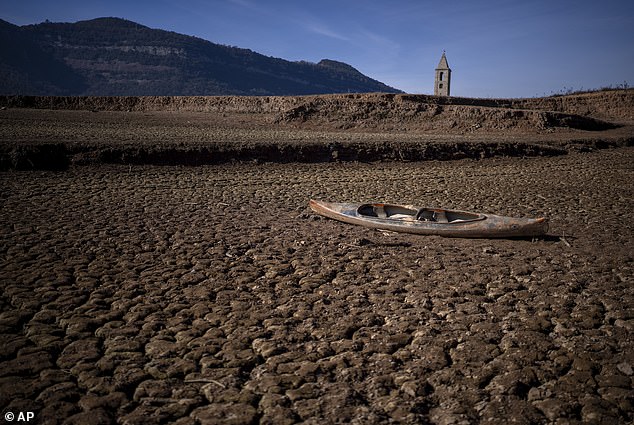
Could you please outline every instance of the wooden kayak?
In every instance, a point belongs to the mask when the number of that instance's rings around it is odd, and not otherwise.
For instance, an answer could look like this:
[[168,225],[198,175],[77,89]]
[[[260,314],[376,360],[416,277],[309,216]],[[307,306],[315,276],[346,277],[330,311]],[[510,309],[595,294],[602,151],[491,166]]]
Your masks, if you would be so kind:
[[481,238],[494,238],[527,237],[543,235],[548,231],[548,220],[544,218],[518,218],[437,208],[428,208],[405,205],[398,205],[378,203],[357,204],[347,203],[338,203],[310,200],[310,208],[320,215],[347,223],[384,230],[425,235],[438,235],[446,237]]

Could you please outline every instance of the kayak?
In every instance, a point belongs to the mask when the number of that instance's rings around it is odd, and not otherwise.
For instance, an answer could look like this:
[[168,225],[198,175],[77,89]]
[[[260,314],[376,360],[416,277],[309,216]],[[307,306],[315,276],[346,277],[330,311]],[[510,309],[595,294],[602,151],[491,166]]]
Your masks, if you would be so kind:
[[478,238],[494,238],[527,237],[544,235],[548,230],[548,221],[545,217],[537,218],[518,218],[438,208],[433,208],[377,203],[356,204],[352,203],[335,203],[322,201],[310,200],[309,206],[315,212],[326,217],[347,223],[376,229],[424,235],[437,235],[447,237]]

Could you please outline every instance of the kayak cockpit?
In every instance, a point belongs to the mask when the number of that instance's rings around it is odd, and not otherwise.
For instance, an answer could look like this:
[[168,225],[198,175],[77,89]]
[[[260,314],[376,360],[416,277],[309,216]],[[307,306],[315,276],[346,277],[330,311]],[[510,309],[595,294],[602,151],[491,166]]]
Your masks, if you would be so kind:
[[445,223],[457,223],[481,220],[487,217],[482,214],[479,214],[466,212],[441,209],[427,208],[416,209],[403,206],[386,204],[363,204],[357,210],[357,214],[364,217],[369,217],[394,220],[409,221],[413,222],[417,221]]
[[380,218],[386,219],[415,220],[418,212],[418,210],[396,205],[380,204],[364,204],[357,209],[357,213],[362,216]]

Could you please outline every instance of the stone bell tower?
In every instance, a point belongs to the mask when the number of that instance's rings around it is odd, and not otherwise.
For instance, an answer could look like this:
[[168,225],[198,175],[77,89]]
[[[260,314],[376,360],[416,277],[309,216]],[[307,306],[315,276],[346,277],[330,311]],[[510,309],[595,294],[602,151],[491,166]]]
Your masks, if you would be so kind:
[[443,51],[439,64],[435,70],[434,96],[450,96],[451,69],[450,69],[445,55],[445,51]]

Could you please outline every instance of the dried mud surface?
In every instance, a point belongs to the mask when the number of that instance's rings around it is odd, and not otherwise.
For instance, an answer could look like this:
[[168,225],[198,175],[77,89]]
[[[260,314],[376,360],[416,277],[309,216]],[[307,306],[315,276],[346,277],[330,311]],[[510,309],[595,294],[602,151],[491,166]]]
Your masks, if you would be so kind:
[[[4,412],[34,411],[38,423],[95,424],[176,423],[180,424],[391,423],[630,423],[634,418],[634,262],[633,242],[634,148],[619,148],[554,157],[404,163],[228,164],[196,167],[104,165],[73,167],[64,172],[16,171],[0,173],[0,334],[0,409]],[[540,240],[466,240],[383,233],[315,217],[306,206],[309,198],[354,201],[381,200],[523,216],[549,216],[551,235]]]
[[634,90],[618,90],[577,95],[531,99],[488,99],[444,98],[422,95],[359,94],[288,97],[52,97],[0,96],[0,169],[65,169],[72,165],[104,164],[204,165],[241,161],[280,162],[302,162],[476,159],[498,156],[551,156],[600,148],[634,145]]

